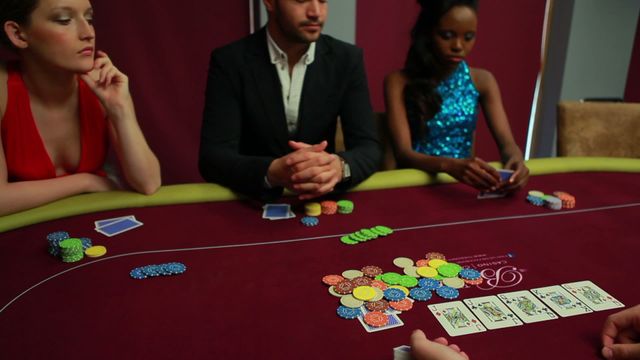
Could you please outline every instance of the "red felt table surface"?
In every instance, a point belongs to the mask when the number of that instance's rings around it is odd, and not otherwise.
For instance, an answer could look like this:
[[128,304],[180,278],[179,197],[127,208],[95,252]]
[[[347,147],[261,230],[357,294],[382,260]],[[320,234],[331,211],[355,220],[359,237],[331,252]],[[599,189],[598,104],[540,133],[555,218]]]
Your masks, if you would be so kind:
[[[390,359],[393,347],[407,344],[412,330],[420,327],[430,336],[448,336],[427,308],[428,304],[448,301],[435,296],[427,303],[416,303],[413,309],[400,315],[404,327],[368,334],[357,321],[337,318],[338,298],[329,295],[321,277],[374,264],[386,271],[403,271],[392,264],[394,257],[422,258],[428,251],[438,251],[480,269],[517,269],[490,283],[497,287],[461,289],[462,299],[589,279],[629,307],[640,302],[636,276],[639,248],[640,174],[610,173],[575,173],[532,177],[527,188],[549,193],[560,189],[577,196],[576,209],[556,211],[532,206],[525,201],[526,191],[505,199],[477,200],[473,190],[458,184],[350,193],[342,196],[355,202],[354,214],[321,216],[319,226],[306,228],[296,220],[264,221],[257,206],[239,201],[118,210],[58,220],[0,234],[0,354],[2,359],[225,359],[229,358]],[[604,318],[616,310],[611,310],[453,338],[457,343],[475,359],[599,358],[599,335]],[[86,236],[108,248],[107,256],[67,265],[46,254],[46,234],[61,229],[76,237]],[[110,239],[93,231],[95,220],[134,214],[145,225]],[[189,269],[182,275],[141,280],[130,279],[129,273],[134,267],[173,261],[183,262]],[[339,242],[339,235],[381,224],[397,229],[393,235],[350,247]]]

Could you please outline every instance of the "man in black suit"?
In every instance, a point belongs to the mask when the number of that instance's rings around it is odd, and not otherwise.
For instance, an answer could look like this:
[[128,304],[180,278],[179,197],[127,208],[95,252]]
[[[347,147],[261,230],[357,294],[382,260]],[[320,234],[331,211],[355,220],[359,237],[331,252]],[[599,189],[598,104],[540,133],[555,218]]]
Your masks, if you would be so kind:
[[[374,172],[379,164],[381,153],[375,130],[361,49],[321,34],[327,11],[327,0],[263,0],[270,17],[267,26],[254,34],[212,52],[210,63],[202,128],[199,163],[200,173],[207,181],[219,183],[238,191],[265,199],[280,196],[284,187],[296,193],[302,199],[310,199],[338,190],[344,190],[361,182]],[[347,151],[333,154],[337,117],[340,117]]]

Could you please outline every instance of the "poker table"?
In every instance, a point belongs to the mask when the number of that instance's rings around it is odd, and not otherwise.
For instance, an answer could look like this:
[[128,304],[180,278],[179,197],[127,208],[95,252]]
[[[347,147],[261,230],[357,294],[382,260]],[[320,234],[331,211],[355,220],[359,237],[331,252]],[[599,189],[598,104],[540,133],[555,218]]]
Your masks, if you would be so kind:
[[[230,358],[391,359],[394,347],[407,344],[412,330],[421,328],[431,337],[448,336],[426,306],[449,301],[434,295],[429,302],[415,302],[413,309],[399,315],[405,326],[372,333],[366,332],[358,320],[346,320],[335,315],[339,301],[320,280],[326,275],[375,264],[385,271],[403,271],[392,264],[395,257],[421,258],[429,251],[443,252],[450,261],[488,271],[483,284],[462,289],[457,300],[589,279],[629,307],[640,302],[636,279],[640,224],[640,159],[557,158],[528,161],[532,174],[526,190],[567,191],[578,199],[575,209],[552,210],[527,204],[524,190],[502,199],[478,200],[476,191],[441,174],[433,175],[406,169],[377,173],[354,190],[335,198],[352,200],[356,207],[351,215],[321,215],[319,226],[305,227],[299,222],[303,205],[293,197],[284,197],[298,215],[295,219],[271,221],[261,218],[261,204],[239,198],[228,190],[213,184],[191,184],[167,186],[151,197],[123,192],[81,195],[0,219],[0,358],[5,359],[226,359]],[[452,338],[474,359],[599,358],[601,325],[615,309]],[[47,234],[61,229],[76,237],[87,237],[109,249],[106,256],[67,264],[47,254]],[[110,238],[94,232],[94,220],[133,215],[145,225]],[[178,261],[188,266],[184,274],[136,280],[128,275],[134,267]],[[395,230],[391,235],[355,245],[340,243],[341,235],[382,224]]]

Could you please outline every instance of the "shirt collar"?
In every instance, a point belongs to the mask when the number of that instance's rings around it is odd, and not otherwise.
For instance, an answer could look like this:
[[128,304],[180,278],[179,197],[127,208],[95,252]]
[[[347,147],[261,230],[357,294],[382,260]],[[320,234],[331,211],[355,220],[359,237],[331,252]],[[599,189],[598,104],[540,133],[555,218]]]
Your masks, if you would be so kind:
[[[272,64],[287,63],[288,59],[287,54],[281,50],[277,44],[270,35],[269,31],[267,29],[267,40],[270,57]],[[312,42],[306,52],[301,59],[307,65],[312,64],[315,58],[316,43]]]

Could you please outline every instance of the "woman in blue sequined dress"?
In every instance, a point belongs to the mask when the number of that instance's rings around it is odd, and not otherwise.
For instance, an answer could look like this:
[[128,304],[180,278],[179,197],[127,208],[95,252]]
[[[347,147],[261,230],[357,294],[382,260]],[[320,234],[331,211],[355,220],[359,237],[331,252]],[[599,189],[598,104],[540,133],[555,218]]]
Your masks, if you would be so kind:
[[[477,0],[419,0],[422,10],[412,31],[412,44],[403,69],[389,74],[385,80],[385,97],[389,126],[396,157],[400,165],[419,169],[429,172],[445,172],[462,182],[483,191],[507,190],[512,191],[525,185],[529,174],[521,151],[514,140],[502,102],[498,84],[491,73],[482,69],[470,68],[464,60],[474,46],[477,26]],[[515,170],[509,181],[501,182],[498,171],[481,159],[473,156],[473,140],[476,127],[478,103],[481,107],[500,152],[504,168]]]

